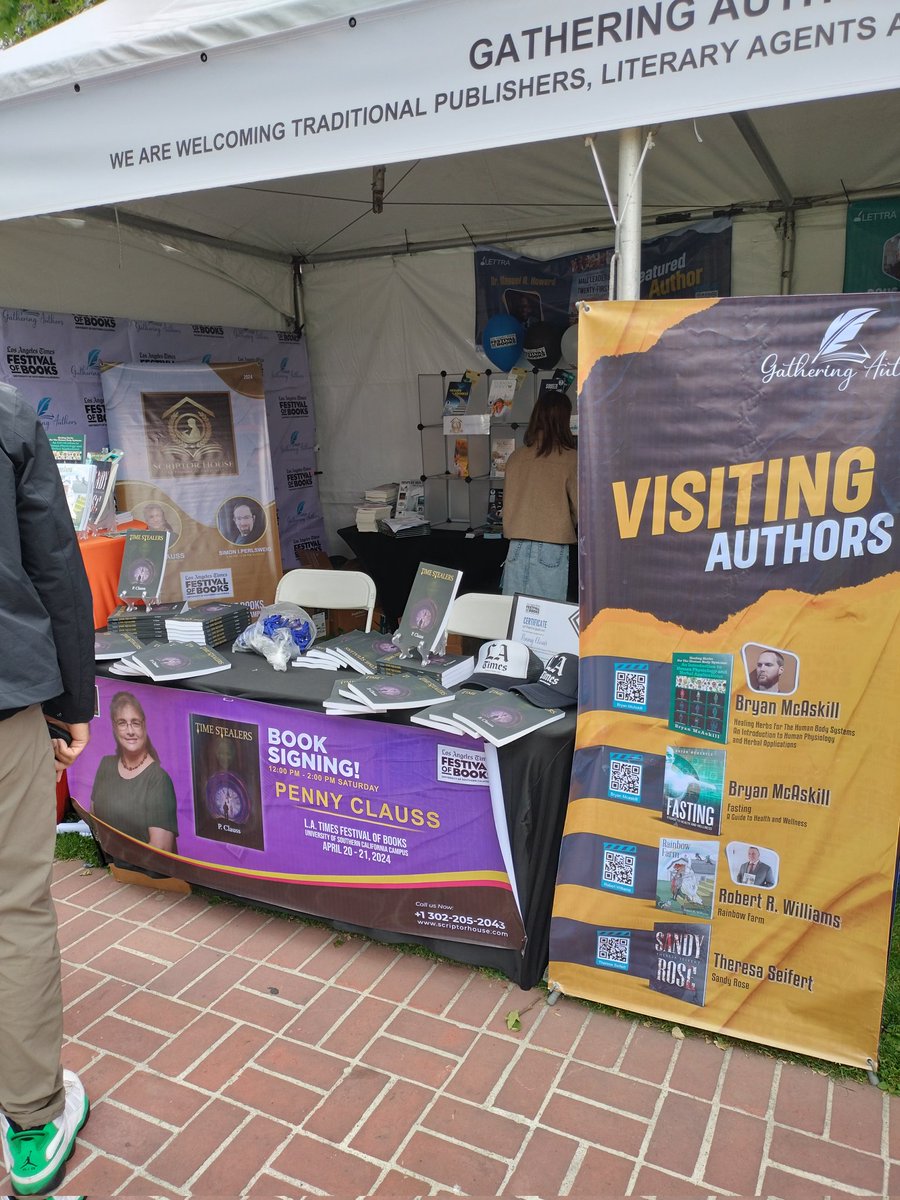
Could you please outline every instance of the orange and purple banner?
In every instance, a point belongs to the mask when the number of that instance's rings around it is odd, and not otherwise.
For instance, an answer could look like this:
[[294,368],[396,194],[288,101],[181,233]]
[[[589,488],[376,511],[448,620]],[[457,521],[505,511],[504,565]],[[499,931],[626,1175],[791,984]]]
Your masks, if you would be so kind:
[[311,711],[199,692],[97,678],[97,714],[90,744],[69,773],[71,794],[90,815],[103,850],[117,863],[306,913],[392,931],[521,950],[525,937],[513,886],[499,777],[491,785],[485,751],[479,743],[414,728],[338,718]]
[[582,581],[580,710],[570,799],[555,896],[549,978],[566,993],[862,1067],[876,1060],[895,878],[900,750],[895,727],[900,671],[897,504],[900,481],[896,411],[900,366],[900,296],[843,295],[593,304],[581,313],[579,343]]

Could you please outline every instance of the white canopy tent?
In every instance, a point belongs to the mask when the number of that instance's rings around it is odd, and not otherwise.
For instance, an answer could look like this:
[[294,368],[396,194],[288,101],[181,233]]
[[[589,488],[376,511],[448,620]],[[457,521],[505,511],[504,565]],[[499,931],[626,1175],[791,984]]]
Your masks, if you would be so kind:
[[362,486],[418,471],[417,373],[475,366],[472,244],[504,245],[536,257],[613,242],[613,225],[596,166],[599,159],[619,208],[616,180],[620,128],[653,130],[641,177],[645,236],[712,213],[734,216],[733,290],[737,294],[840,290],[846,198],[900,191],[896,152],[899,15],[891,0],[873,0],[862,13],[857,0],[676,0],[628,4],[479,0],[275,0],[108,0],[71,21],[0,54],[0,128],[11,169],[0,197],[0,305],[272,328],[299,314],[308,335],[321,445],[322,495],[331,530],[348,521]]

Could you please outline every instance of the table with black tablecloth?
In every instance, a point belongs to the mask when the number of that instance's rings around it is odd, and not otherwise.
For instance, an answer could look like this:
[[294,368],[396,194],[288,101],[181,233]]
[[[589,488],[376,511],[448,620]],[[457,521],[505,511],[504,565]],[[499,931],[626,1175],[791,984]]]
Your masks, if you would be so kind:
[[[330,922],[336,927],[363,933],[384,941],[399,943],[417,942],[454,961],[498,969],[523,988],[530,988],[541,979],[548,960],[549,929],[559,847],[565,815],[574,742],[575,714],[573,709],[564,718],[497,750],[514,871],[527,939],[523,953],[510,949],[405,933],[400,934],[335,920]],[[332,692],[334,672],[292,668],[278,673],[261,656],[223,651],[233,664],[228,671],[154,686],[204,692],[318,711],[322,700]],[[382,722],[387,737],[391,726],[409,724],[409,713],[401,711],[390,714],[327,718],[336,722]],[[238,895],[232,880],[223,880],[221,890]],[[97,673],[107,674],[101,663]]]
[[501,571],[509,543],[503,538],[467,537],[465,531],[454,529],[433,529],[426,535],[396,537],[376,532],[361,532],[352,526],[337,530],[339,535],[349,547],[362,568],[375,582],[379,603],[391,629],[397,628],[420,561],[463,571],[460,592],[499,592]]

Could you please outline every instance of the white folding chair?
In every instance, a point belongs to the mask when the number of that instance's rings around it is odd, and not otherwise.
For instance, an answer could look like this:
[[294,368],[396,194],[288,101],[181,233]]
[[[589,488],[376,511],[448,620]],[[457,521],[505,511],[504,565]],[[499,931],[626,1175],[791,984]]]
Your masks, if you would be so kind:
[[451,608],[447,632],[487,640],[506,638],[513,601],[513,596],[474,592],[460,595],[455,599]]
[[363,572],[338,570],[297,568],[289,571],[278,581],[274,600],[292,602],[306,608],[366,609],[367,616],[365,631],[371,631],[376,594],[376,586],[371,577]]

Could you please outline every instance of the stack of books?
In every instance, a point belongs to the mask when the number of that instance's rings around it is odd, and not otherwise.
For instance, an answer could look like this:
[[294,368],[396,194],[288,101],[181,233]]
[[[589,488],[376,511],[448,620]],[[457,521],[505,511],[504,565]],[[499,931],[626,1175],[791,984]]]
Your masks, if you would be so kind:
[[183,602],[172,602],[158,605],[149,610],[143,607],[130,609],[123,605],[118,606],[110,615],[107,622],[108,632],[127,634],[144,641],[167,639],[166,620],[187,611],[187,604]]
[[173,645],[165,644],[155,644],[129,654],[110,667],[110,672],[119,675],[142,675],[156,681],[171,681],[200,676],[230,669],[231,662],[209,646],[192,644]]
[[398,491],[398,483],[386,483],[381,485],[367,489],[364,497],[366,502],[374,502],[383,504],[387,504],[392,507],[396,502]]
[[425,536],[431,531],[430,523],[421,515],[415,514],[393,517],[378,518],[377,526],[378,531],[394,537]]
[[347,675],[337,678],[334,684],[331,695],[322,702],[326,714],[347,715],[371,715],[375,713],[383,713],[387,711],[384,707],[372,707],[363,703],[359,700],[349,699],[350,694],[347,689],[352,677]]
[[250,623],[251,615],[249,607],[243,604],[215,601],[196,607],[166,620],[165,627],[166,638],[173,643],[194,643],[211,647],[233,642]]
[[366,502],[356,508],[356,526],[358,531],[365,532],[378,532],[378,521],[391,518],[392,504],[379,502]]
[[349,632],[317,645],[298,660],[293,661],[295,666],[310,666],[344,670],[348,668],[364,675],[375,675],[379,657],[397,649],[388,634],[358,631]]
[[410,673],[431,678],[444,687],[451,688],[465,681],[474,672],[474,656],[445,654],[432,656],[425,664],[416,656],[403,657],[400,650],[395,650],[380,657],[375,665],[379,674],[392,675],[402,673]]

